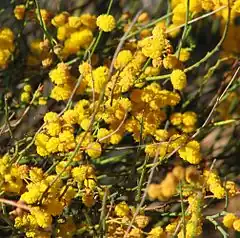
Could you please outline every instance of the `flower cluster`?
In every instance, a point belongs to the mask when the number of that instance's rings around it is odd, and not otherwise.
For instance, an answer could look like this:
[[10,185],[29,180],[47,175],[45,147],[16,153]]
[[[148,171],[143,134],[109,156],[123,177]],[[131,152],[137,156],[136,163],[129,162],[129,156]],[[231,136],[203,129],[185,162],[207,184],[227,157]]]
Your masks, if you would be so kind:
[[4,69],[7,68],[9,61],[13,53],[15,48],[14,43],[14,34],[12,30],[8,28],[0,28],[0,69]]
[[[29,38],[24,45],[28,51],[21,54],[20,39],[25,34],[21,32],[15,35],[10,29],[5,27],[0,29],[0,73],[8,80],[8,65],[12,58],[18,67],[26,67],[27,72],[23,71],[24,79],[17,87],[20,92],[16,98],[9,94],[4,97],[5,120],[0,129],[0,134],[9,132],[9,144],[11,148],[0,157],[0,202],[17,207],[8,209],[14,235],[37,238],[60,237],[66,238],[106,236],[110,238],[159,238],[176,236],[180,238],[198,237],[202,234],[205,220],[211,222],[223,233],[225,232],[214,219],[223,216],[223,225],[240,232],[240,220],[237,215],[223,211],[214,216],[206,216],[203,211],[209,207],[208,198],[220,203],[238,194],[238,187],[231,176],[226,177],[223,170],[219,173],[215,160],[210,164],[212,157],[217,157],[213,147],[206,151],[203,139],[217,124],[219,118],[228,123],[237,122],[239,111],[237,105],[239,101],[238,92],[239,84],[230,79],[234,67],[226,73],[227,77],[218,91],[223,93],[216,96],[216,104],[211,103],[205,108],[199,107],[202,101],[197,98],[204,94],[210,77],[222,62],[227,62],[226,67],[239,51],[239,39],[237,20],[240,15],[240,0],[191,0],[188,5],[185,0],[171,0],[172,13],[166,16],[167,20],[151,22],[149,13],[144,12],[139,15],[134,24],[130,24],[131,14],[126,12],[118,19],[110,15],[111,5],[107,13],[97,16],[87,13],[77,16],[66,11],[55,14],[30,2],[15,6],[13,12],[16,19],[23,28],[30,23],[40,27],[44,35],[37,38]],[[199,85],[193,72],[211,56],[211,52],[191,66],[194,56],[196,44],[190,23],[186,24],[186,14],[189,13],[189,22],[209,10],[219,20],[220,26],[219,33],[224,36],[220,58],[208,71],[204,77],[200,76]],[[40,119],[35,125],[40,128],[33,128],[21,138],[16,128],[31,111],[32,106],[43,105],[37,112]],[[220,152],[219,163],[225,163],[224,156],[229,157],[233,150],[239,151],[238,146],[230,139],[229,145]],[[182,37],[177,37],[182,26],[184,28]],[[232,115],[230,111],[234,111],[237,119]],[[18,37],[16,46],[14,35]],[[221,88],[229,82],[226,89]],[[231,110],[226,110],[231,103]],[[16,113],[9,113],[16,109]]]

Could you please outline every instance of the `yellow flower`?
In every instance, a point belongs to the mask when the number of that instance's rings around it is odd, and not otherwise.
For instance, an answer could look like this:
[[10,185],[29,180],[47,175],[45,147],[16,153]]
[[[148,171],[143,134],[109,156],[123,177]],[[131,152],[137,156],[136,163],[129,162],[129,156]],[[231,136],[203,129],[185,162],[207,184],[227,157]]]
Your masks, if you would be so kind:
[[195,140],[188,142],[187,145],[179,149],[179,151],[178,151],[181,158],[187,161],[192,164],[199,164],[202,159],[200,152],[200,144],[196,141]]
[[39,105],[46,105],[47,103],[47,98],[45,97],[39,97],[38,102]]
[[137,215],[135,219],[135,223],[137,224],[138,228],[142,229],[146,227],[148,224],[150,220],[150,218],[144,215]]
[[176,113],[178,112],[171,114],[170,119],[171,123],[176,126],[183,124],[182,123],[182,114],[180,113]]
[[59,63],[56,68],[50,71],[49,76],[52,82],[58,85],[60,85],[66,83],[70,80],[70,74],[69,69],[67,65],[63,63]]
[[181,70],[177,69],[172,71],[170,79],[174,89],[181,90],[182,90],[186,87],[187,83],[187,79],[186,74]]
[[31,213],[36,219],[39,226],[43,228],[49,228],[51,226],[52,222],[52,216],[48,213],[38,207],[35,207],[31,208]]
[[195,112],[189,111],[182,114],[182,120],[184,125],[187,126],[194,126],[196,124],[197,120],[197,116]]
[[93,142],[89,144],[86,150],[87,154],[92,158],[97,158],[101,155],[102,151],[101,146],[98,142]]
[[231,213],[229,213],[223,217],[223,222],[224,226],[228,228],[232,228],[233,227],[233,223],[238,219],[235,214]]
[[164,232],[162,227],[158,226],[159,227],[152,228],[150,232],[148,233],[147,238],[158,238],[165,237],[163,236]]
[[28,103],[30,102],[31,97],[29,93],[30,92],[23,92],[21,95],[21,100],[20,98],[21,102]]
[[77,16],[71,16],[69,17],[68,18],[68,23],[70,27],[75,28],[79,28],[80,27],[82,23],[81,22],[81,18]]
[[17,20],[23,20],[24,19],[25,11],[25,5],[21,4],[22,5],[17,5],[14,10],[14,16],[15,16]]
[[99,16],[98,15],[96,23],[97,25],[100,29],[101,30],[105,32],[110,32],[115,28],[116,24],[114,17],[111,15],[104,14]]
[[104,86],[108,79],[109,70],[108,68],[104,66],[101,66],[92,71],[93,81],[92,83],[92,81],[90,78],[88,83],[91,88],[93,83],[94,89],[96,93],[100,94],[100,93],[104,88]]
[[231,197],[235,196],[237,192],[237,188],[236,184],[232,181],[226,181],[226,182],[225,186],[228,193],[229,197]]
[[63,12],[59,14],[54,17],[51,21],[52,25],[56,26],[54,27],[59,27],[63,25],[67,22],[69,15],[67,12]]
[[77,123],[78,119],[78,113],[74,110],[68,110],[66,111],[65,111],[62,117],[64,121],[68,124],[71,124],[72,125]]
[[121,51],[120,51],[114,63],[114,67],[117,69],[121,69],[127,65],[132,59],[133,58],[132,54],[130,50],[123,50]]
[[126,202],[124,201],[116,205],[114,210],[117,216],[120,217],[128,216],[129,212],[130,212],[130,210]]
[[61,127],[60,123],[52,122],[50,123],[48,123],[45,127],[47,131],[50,136],[58,136],[61,131]]
[[44,118],[44,122],[47,123],[59,123],[59,118],[57,113],[53,112],[49,112],[45,114]]
[[238,231],[239,233],[240,231],[240,219],[238,219],[234,221],[233,226],[234,230]]
[[50,153],[54,153],[58,152],[58,148],[59,144],[60,143],[59,138],[55,137],[51,137],[48,141],[46,145],[46,150]]
[[84,76],[85,76],[91,73],[92,72],[92,68],[90,64],[86,62],[83,62],[83,63],[79,65],[79,72]]
[[95,203],[94,195],[92,191],[88,189],[85,190],[87,191],[83,194],[82,199],[83,204],[88,207],[92,207]]
[[190,57],[190,53],[188,49],[186,48],[181,48],[180,53],[179,60],[183,62],[186,62]]

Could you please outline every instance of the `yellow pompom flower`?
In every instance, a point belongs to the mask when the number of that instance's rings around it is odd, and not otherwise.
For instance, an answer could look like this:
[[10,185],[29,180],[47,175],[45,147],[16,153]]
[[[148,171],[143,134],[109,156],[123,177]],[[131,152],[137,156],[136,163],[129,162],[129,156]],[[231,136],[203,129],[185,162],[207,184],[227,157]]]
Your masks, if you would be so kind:
[[17,5],[14,10],[14,16],[15,16],[17,20],[23,20],[24,18],[25,12],[26,8],[25,10],[25,5],[21,4],[22,5]]
[[101,30],[105,32],[110,32],[116,27],[116,23],[115,18],[111,15],[103,14],[99,16],[98,15],[96,23],[97,25],[100,29]]
[[124,201],[116,205],[114,211],[117,216],[120,217],[128,216],[130,211],[130,209],[126,202]]
[[170,119],[171,124],[173,124],[175,126],[181,125],[182,124],[182,120],[183,118],[181,113],[176,113],[178,112],[171,114]]
[[70,80],[70,74],[69,69],[67,65],[63,63],[59,63],[56,68],[50,71],[49,76],[52,82],[58,85],[60,85],[66,83]]
[[237,193],[237,188],[236,184],[232,181],[226,181],[225,187],[228,193],[228,196],[231,197],[235,196]]
[[70,164],[67,168],[66,166],[68,163],[68,161],[63,161],[59,162],[56,166],[56,173],[59,174],[64,170],[64,171],[61,176],[63,177],[67,177],[70,176],[71,172],[71,168]]
[[57,113],[53,112],[49,112],[45,114],[44,118],[44,122],[47,123],[54,123],[52,122],[58,123],[59,122],[59,118]]
[[92,70],[92,68],[90,64],[86,62],[83,62],[83,63],[79,65],[79,72],[84,76],[89,75],[87,74],[91,74]]
[[58,152],[58,148],[59,144],[60,143],[59,138],[55,137],[51,137],[48,141],[46,145],[46,150],[50,153],[54,153]]
[[188,49],[186,48],[181,48],[179,58],[180,61],[185,62],[188,60],[189,60],[190,56],[190,53]]
[[152,228],[150,232],[148,233],[147,238],[161,238],[163,236],[164,232],[162,227],[158,226],[159,227]]
[[52,222],[52,216],[48,213],[38,207],[35,207],[31,208],[31,213],[36,219],[39,226],[43,228],[49,228],[51,226]]
[[61,131],[61,127],[60,123],[56,122],[50,122],[52,123],[48,123],[45,127],[47,131],[47,133],[51,136],[58,136]]
[[59,27],[64,25],[67,21],[69,16],[69,13],[65,12],[63,12],[59,14],[54,17],[51,21],[52,25],[56,26],[54,27]]
[[86,131],[89,127],[91,123],[91,119],[87,118],[86,118],[82,120],[80,124],[81,128]]
[[187,161],[192,164],[199,164],[201,162],[202,158],[200,152],[200,143],[194,140],[189,142],[188,141],[187,145],[179,149],[179,151],[178,151],[181,158]]
[[77,16],[71,16],[69,17],[68,18],[68,23],[70,27],[75,28],[79,28],[80,27],[82,23],[81,22],[81,18]]
[[186,87],[187,83],[187,79],[186,74],[181,70],[177,69],[172,71],[170,79],[174,89],[178,90],[182,90]]
[[197,120],[197,116],[195,112],[189,111],[182,114],[182,120],[184,125],[187,126],[194,126],[196,124]]
[[240,219],[238,219],[234,221],[233,226],[234,230],[238,231],[239,233],[240,231]]
[[130,50],[124,50],[120,51],[114,63],[114,67],[117,69],[122,69],[124,67],[132,60],[133,56]]
[[93,142],[89,144],[86,150],[87,154],[92,158],[97,158],[101,155],[102,151],[101,145],[97,142]]
[[47,103],[47,98],[45,97],[39,97],[38,102],[39,105],[46,105]]
[[179,63],[179,62],[178,58],[174,55],[172,54],[170,54],[166,56],[163,60],[163,65],[165,69],[176,69],[178,67]]
[[236,215],[232,213],[229,213],[223,217],[223,222],[224,226],[228,228],[232,228],[233,227],[233,223],[238,219]]
[[69,110],[65,111],[62,117],[64,121],[68,124],[72,125],[77,123],[78,119],[78,113],[74,110],[70,109],[72,110]]
[[[94,72],[92,74],[93,78],[94,84],[94,89],[96,93],[100,93],[102,91],[105,84],[108,78],[109,70],[108,68],[104,66],[101,66],[99,67],[92,71]],[[90,78],[89,82],[89,86],[92,87],[92,81]]]
[[89,189],[86,189],[86,191],[83,195],[82,197],[82,201],[84,205],[90,208],[91,207],[95,204],[96,201],[95,201],[93,192]]
[[146,227],[148,224],[150,220],[150,218],[144,215],[137,215],[135,219],[135,223],[137,224],[138,228],[142,229]]
[[21,99],[20,97],[21,102],[25,103],[29,103],[31,98],[31,97],[29,93],[30,92],[24,92],[22,93],[21,94]]

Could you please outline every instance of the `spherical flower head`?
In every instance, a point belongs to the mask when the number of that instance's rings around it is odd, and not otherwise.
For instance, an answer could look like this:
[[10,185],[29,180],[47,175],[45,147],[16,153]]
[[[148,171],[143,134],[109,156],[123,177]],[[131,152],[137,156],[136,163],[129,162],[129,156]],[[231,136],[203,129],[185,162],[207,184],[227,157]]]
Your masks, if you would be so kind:
[[187,83],[187,79],[186,75],[182,70],[176,69],[177,70],[173,70],[170,77],[171,81],[172,84],[174,89],[178,90],[182,90],[186,87]]
[[52,25],[56,26],[54,27],[59,27],[63,25],[67,22],[69,15],[69,13],[65,12],[63,12],[59,14],[54,17],[51,21]]
[[133,56],[130,50],[124,50],[120,51],[114,63],[114,67],[117,69],[122,69],[124,67],[132,60]]
[[97,142],[93,142],[89,144],[86,150],[87,154],[92,158],[94,159],[100,157],[100,156],[102,152],[102,150],[101,145]]
[[239,233],[240,231],[240,219],[238,219],[234,221],[233,226],[234,230],[238,231]]
[[36,217],[38,225],[43,228],[49,228],[51,226],[52,222],[52,216],[50,214],[43,210],[38,207],[35,207],[31,208],[31,214],[35,217]]
[[25,92],[21,93],[21,99],[20,97],[21,102],[25,103],[29,103],[31,98],[31,96],[29,92]]
[[81,75],[85,76],[91,73],[92,72],[92,68],[90,64],[86,62],[83,62],[83,63],[79,65],[79,71]]
[[196,124],[197,120],[197,116],[195,112],[189,111],[184,113],[183,112],[182,118],[183,124],[186,126],[194,126]]
[[59,134],[61,131],[61,127],[60,123],[56,122],[58,123],[54,122],[50,122],[52,123],[48,123],[45,127],[45,130],[46,128],[48,134],[51,136],[55,136],[59,135]]
[[110,134],[109,130],[105,128],[100,128],[98,131],[97,135],[97,139],[99,139],[101,143],[107,143],[109,142],[109,138],[103,139],[106,137]]
[[165,141],[169,138],[169,134],[167,130],[159,129],[155,131],[154,137],[155,137],[157,141]]
[[73,89],[74,88],[70,86],[72,85],[65,84],[63,85],[58,85],[56,86],[52,89],[50,97],[56,100],[57,101],[65,100],[69,98],[71,95]]
[[147,238],[153,238],[162,237],[162,236],[164,233],[163,228],[159,226],[157,227],[152,228],[150,232],[148,234]]
[[237,187],[235,183],[236,182],[230,181],[226,181],[225,187],[228,193],[228,196],[231,197],[235,196],[237,193]]
[[179,58],[180,61],[185,62],[188,60],[189,60],[190,56],[190,53],[188,49],[186,48],[181,48]]
[[158,198],[161,193],[161,185],[159,184],[150,184],[148,188],[148,197],[153,200]]
[[70,73],[68,66],[64,63],[59,63],[56,68],[50,71],[49,76],[52,82],[58,85],[60,85],[68,82],[71,76]]
[[135,219],[135,223],[137,224],[138,228],[142,229],[146,227],[148,224],[150,220],[150,218],[144,215],[137,215]]
[[78,113],[74,110],[70,109],[70,110],[65,111],[62,117],[64,121],[68,124],[72,125],[77,123],[78,119]]
[[22,5],[17,5],[14,10],[14,16],[15,16],[17,20],[23,20],[24,18],[25,12],[26,8],[25,10],[25,5],[21,4]]
[[30,84],[25,84],[27,85],[24,85],[23,89],[25,92],[29,92],[29,94],[32,90],[32,88]]
[[183,180],[185,177],[185,170],[182,166],[178,165],[177,167],[176,165],[172,171],[173,175],[179,180]]
[[99,16],[98,15],[96,23],[97,25],[100,29],[101,30],[105,32],[110,32],[116,27],[116,23],[115,18],[111,15],[104,14]]
[[96,16],[88,14],[87,12],[86,14],[82,14],[80,17],[82,24],[93,31],[94,29],[95,31],[96,25]]
[[[105,84],[108,78],[109,70],[106,66],[101,66],[97,68],[93,71],[92,76],[93,74],[94,88],[94,89],[96,93],[100,93],[102,91]],[[92,80],[89,80],[89,86],[92,86]]]
[[199,164],[202,159],[200,152],[200,145],[197,141],[193,140],[193,141],[188,142],[186,146],[182,148],[180,148],[178,152],[179,152],[180,157],[185,160],[192,164]]
[[77,16],[71,16],[69,17],[68,18],[68,23],[70,27],[75,28],[79,28],[80,27],[82,23],[81,22],[81,18]]
[[114,211],[117,216],[120,217],[128,216],[130,211],[130,209],[126,202],[124,201],[116,205]]
[[80,124],[81,128],[86,131],[89,127],[91,123],[91,119],[87,118],[86,118],[82,120]]
[[233,223],[238,219],[236,215],[232,213],[229,213],[223,217],[223,222],[224,226],[228,228],[232,228],[233,227]]
[[72,172],[72,178],[73,176],[74,180],[81,183],[82,182],[88,177],[91,175],[94,175],[94,171],[92,167],[88,165],[81,165],[78,167],[76,167],[72,169],[71,174]]
[[47,143],[46,146],[46,150],[50,153],[54,153],[58,152],[58,147],[60,143],[59,138],[55,137],[51,137]]
[[43,133],[38,133],[40,134],[37,134],[35,142],[35,145],[43,147],[45,147],[47,142],[48,142],[49,138],[49,136],[47,136],[47,135]]
[[82,201],[85,206],[90,208],[91,207],[95,204],[96,201],[95,201],[93,192],[89,189],[86,189],[86,192],[84,193],[82,197]]
[[179,66],[179,62],[178,58],[174,55],[173,54],[169,54],[168,56],[163,59],[163,65],[165,69],[174,69],[178,67]]
[[44,122],[47,123],[54,123],[52,122],[58,123],[59,122],[59,118],[57,113],[53,112],[49,112],[45,114],[44,118]]
[[171,113],[170,120],[171,124],[175,125],[173,126],[178,126],[182,124],[182,114],[177,112],[172,114]]
[[43,178],[43,172],[41,168],[33,167],[29,172],[30,179],[33,183],[40,182]]

